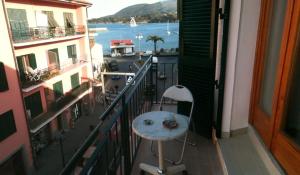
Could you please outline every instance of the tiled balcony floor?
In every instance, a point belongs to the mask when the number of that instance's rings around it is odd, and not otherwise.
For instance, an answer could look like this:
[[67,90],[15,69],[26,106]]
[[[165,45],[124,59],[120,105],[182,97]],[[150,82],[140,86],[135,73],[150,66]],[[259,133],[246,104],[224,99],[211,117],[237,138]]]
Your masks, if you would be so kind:
[[[183,162],[186,166],[189,175],[219,175],[223,174],[220,163],[218,157],[216,147],[212,144],[211,140],[205,138],[200,136],[193,135],[191,140],[197,143],[196,147],[189,145],[186,147],[186,151],[184,155],[184,159]],[[132,175],[139,175],[140,170],[138,164],[142,162],[157,166],[158,164],[158,159],[151,154],[150,149],[150,141],[143,139],[140,146],[133,168]],[[175,141],[167,142],[164,145],[165,156],[174,159],[178,158],[180,154],[180,150],[182,143]],[[170,163],[166,162],[166,166],[170,166]],[[155,148],[158,145],[154,144]]]
[[[184,153],[184,158],[183,162],[186,166],[189,175],[219,175],[223,174],[220,162],[217,153],[216,147],[211,140],[197,135],[190,132],[190,141],[194,142],[198,145],[194,147],[190,145],[187,145],[185,155]],[[143,139],[141,143],[133,166],[132,175],[139,175],[140,172],[139,165],[140,162],[146,163],[157,166],[158,164],[158,158],[153,156],[150,151],[150,141]],[[180,149],[183,143],[176,141],[171,141],[169,142],[165,142],[164,147],[164,156],[176,160],[180,155]],[[170,167],[170,163],[166,162],[165,165]],[[156,144],[154,144],[154,148],[158,148]],[[174,108],[170,110],[164,109],[170,111],[174,111]]]

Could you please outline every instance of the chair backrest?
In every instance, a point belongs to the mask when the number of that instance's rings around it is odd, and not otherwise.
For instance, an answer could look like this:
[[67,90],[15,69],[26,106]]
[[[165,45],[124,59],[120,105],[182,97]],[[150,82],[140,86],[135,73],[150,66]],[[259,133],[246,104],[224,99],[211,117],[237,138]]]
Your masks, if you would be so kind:
[[160,105],[159,109],[162,110],[162,106],[163,100],[164,98],[168,98],[176,101],[185,102],[190,102],[191,104],[191,108],[189,118],[189,122],[190,122],[192,115],[193,110],[194,102],[193,96],[189,89],[184,86],[180,85],[174,85],[165,90],[165,91],[162,96],[160,103]]

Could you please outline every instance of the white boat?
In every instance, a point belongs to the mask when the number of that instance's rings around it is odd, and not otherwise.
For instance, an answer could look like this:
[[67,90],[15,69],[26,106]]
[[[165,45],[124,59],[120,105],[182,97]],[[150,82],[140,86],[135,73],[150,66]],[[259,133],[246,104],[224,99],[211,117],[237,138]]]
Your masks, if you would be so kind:
[[130,23],[130,27],[136,27],[137,25],[134,17],[131,17]]
[[171,35],[171,31],[169,29],[169,22],[168,20],[167,27],[167,34],[170,35]]

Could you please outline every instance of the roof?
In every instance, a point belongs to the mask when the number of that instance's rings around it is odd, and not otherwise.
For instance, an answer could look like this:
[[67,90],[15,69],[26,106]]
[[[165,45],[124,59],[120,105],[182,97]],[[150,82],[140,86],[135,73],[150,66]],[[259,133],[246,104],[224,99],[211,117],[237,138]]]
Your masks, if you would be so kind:
[[115,46],[126,45],[134,45],[133,41],[128,39],[129,40],[111,40],[111,46]]

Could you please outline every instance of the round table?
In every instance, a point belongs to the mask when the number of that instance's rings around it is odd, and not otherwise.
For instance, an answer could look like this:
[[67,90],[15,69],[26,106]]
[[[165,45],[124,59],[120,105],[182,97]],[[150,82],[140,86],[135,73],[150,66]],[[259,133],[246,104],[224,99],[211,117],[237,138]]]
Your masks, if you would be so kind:
[[[167,173],[168,174],[173,174],[185,170],[184,164],[170,167],[169,166],[166,170],[164,166],[163,149],[163,141],[173,140],[183,135],[187,132],[188,128],[188,117],[183,115],[165,111],[153,111],[146,113],[142,114],[133,120],[132,124],[132,128],[135,133],[141,137],[150,140],[154,141],[158,141],[159,164],[158,168],[153,166],[142,163],[140,164],[140,168],[149,173],[154,174],[158,174],[158,175]],[[167,128],[163,126],[163,121],[171,119],[175,119],[177,123],[177,127],[172,129]]]

